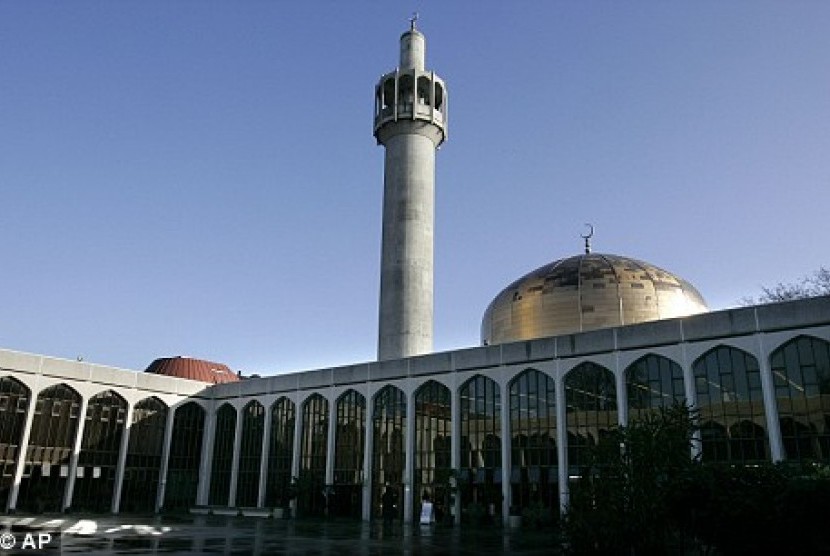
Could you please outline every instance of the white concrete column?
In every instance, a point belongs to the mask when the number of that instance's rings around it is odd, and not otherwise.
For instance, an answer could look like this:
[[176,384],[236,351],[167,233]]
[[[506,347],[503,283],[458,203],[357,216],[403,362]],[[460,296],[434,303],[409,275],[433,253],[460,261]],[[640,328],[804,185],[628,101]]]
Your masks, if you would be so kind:
[[372,500],[373,442],[374,426],[373,422],[374,404],[373,398],[371,394],[371,390],[367,387],[366,398],[366,426],[364,448],[363,483],[362,514],[363,521],[370,521],[372,516]]
[[260,465],[257,505],[258,509],[264,507],[267,487],[268,462],[269,454],[272,418],[270,407],[265,406],[265,417]]
[[169,464],[170,450],[175,416],[175,412],[172,407],[167,410],[161,464],[159,474],[159,485],[157,493],[157,498],[155,508],[156,514],[163,508],[166,486]]
[[776,400],[775,387],[768,358],[765,354],[763,338],[763,334],[757,332],[758,345],[758,350],[756,355],[759,365],[760,378],[762,387],[768,437],[769,441],[771,460],[775,463],[783,460],[785,456],[780,426],[780,422]]
[[509,397],[509,393],[506,387],[502,384],[498,384],[501,391],[501,411],[500,415],[501,431],[502,489],[502,517],[504,526],[508,526],[509,509],[511,502],[511,477],[510,475],[512,467],[511,456],[511,437]]
[[406,392],[406,408],[407,412],[406,417],[405,452],[405,465],[403,481],[404,485],[404,508],[403,523],[412,523],[414,497],[413,499],[413,482],[414,476],[413,472],[414,464],[415,427],[416,423],[415,416],[415,412],[414,393]]
[[88,405],[88,396],[83,396],[81,402],[75,440],[70,462],[62,507],[63,512],[70,508],[74,491],[74,487],[77,471],[79,455],[81,449]]
[[625,427],[628,423],[628,405],[625,370],[620,367],[619,356],[619,352],[616,352],[615,357],[615,373],[614,371],[618,411],[618,425]]
[[213,452],[216,424],[216,409],[212,407],[206,411],[206,421],[203,435],[201,461],[199,475],[199,481],[197,489],[197,505],[207,505],[210,485],[210,476],[212,468]]
[[241,443],[241,439],[243,431],[243,425],[245,414],[245,406],[236,410],[236,419],[234,437],[232,462],[230,484],[230,488],[228,496],[228,507],[236,507],[236,499],[238,487],[239,465]]
[[[681,350],[681,362],[684,381],[684,390],[686,398],[686,403],[689,408],[695,409],[699,409],[696,393],[696,385],[691,362],[688,360],[687,349],[687,345],[685,341],[680,344]],[[699,458],[702,454],[702,446],[700,430],[696,430],[693,435],[693,440],[690,454],[692,458]]]
[[298,398],[295,411],[295,424],[292,451],[292,469],[291,473],[292,477],[298,477],[300,472],[301,454],[300,452],[302,447],[301,439],[302,435],[303,407]]
[[334,484],[335,445],[335,439],[337,422],[336,403],[336,399],[329,402],[329,414],[327,434],[326,460],[325,467],[325,482],[324,486],[325,498],[325,515],[329,515],[330,512],[329,505],[331,501],[330,498],[334,491],[329,491],[329,486]]
[[[300,452],[302,447],[301,438],[302,433],[303,409],[299,394],[295,406],[295,419],[294,434],[292,450],[292,463],[291,480],[299,476],[300,470],[301,456]],[[290,501],[291,507],[292,517],[296,517],[298,501],[296,498]]]
[[458,474],[461,464],[461,457],[460,453],[461,447],[461,423],[460,400],[460,387],[457,383],[457,380],[454,380],[451,396],[451,467],[455,475],[456,490],[453,494],[453,506],[451,510],[455,523],[460,523],[461,501],[458,479]]
[[325,468],[325,485],[332,485],[334,481],[335,446],[336,427],[337,423],[336,400],[329,402],[329,415],[327,435],[326,463]]
[[[566,395],[564,378],[560,372],[556,372],[556,384],[555,388],[556,404],[557,434],[557,455],[559,464],[558,468],[559,484],[560,510],[561,515],[565,514],[567,510],[569,501],[569,479],[567,449],[567,426]],[[557,363],[557,371],[559,371],[559,364]]]
[[125,468],[133,417],[134,405],[128,403],[124,426],[116,469],[116,475],[111,511],[114,514],[119,513],[120,504]]
[[36,405],[37,395],[33,390],[30,390],[30,399],[27,407],[23,433],[16,458],[14,476],[9,495],[6,508],[7,513],[13,513],[16,507],[20,484],[22,480],[22,474],[24,470],[30,435],[33,422],[35,405]]

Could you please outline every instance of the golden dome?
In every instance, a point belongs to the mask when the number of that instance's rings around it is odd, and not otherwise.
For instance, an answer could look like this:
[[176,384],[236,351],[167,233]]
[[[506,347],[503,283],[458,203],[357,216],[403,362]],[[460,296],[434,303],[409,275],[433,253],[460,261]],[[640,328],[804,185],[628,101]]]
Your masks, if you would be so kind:
[[588,253],[552,262],[537,269],[509,285],[496,296],[484,313],[481,328],[482,343],[486,345],[551,336],[689,315],[709,311],[708,307],[699,292],[688,282],[656,266],[631,258],[608,254]]

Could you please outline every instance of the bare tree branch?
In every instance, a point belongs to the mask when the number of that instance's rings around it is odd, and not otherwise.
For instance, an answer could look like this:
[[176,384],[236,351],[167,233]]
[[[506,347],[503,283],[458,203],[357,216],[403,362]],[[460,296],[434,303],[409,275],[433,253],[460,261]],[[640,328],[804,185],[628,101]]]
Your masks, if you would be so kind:
[[825,295],[830,295],[830,269],[823,266],[808,276],[803,277],[795,283],[785,283],[781,282],[771,287],[761,287],[761,293],[757,299],[752,297],[744,297],[738,303],[743,306],[769,303],[814,297]]

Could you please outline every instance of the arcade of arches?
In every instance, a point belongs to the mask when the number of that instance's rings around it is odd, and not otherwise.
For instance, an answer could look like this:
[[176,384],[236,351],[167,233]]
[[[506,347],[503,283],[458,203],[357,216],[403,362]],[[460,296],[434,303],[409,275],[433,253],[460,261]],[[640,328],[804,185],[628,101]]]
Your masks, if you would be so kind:
[[[292,392],[267,403],[251,398],[222,403],[211,415],[199,401],[188,401],[172,407],[152,396],[130,405],[116,390],[104,390],[85,398],[65,382],[33,392],[14,376],[0,376],[0,496],[6,508],[37,512],[72,509],[86,512],[184,510],[200,502],[223,507],[293,507],[302,515],[379,516],[384,489],[394,490],[398,515],[403,516],[405,503],[416,516],[426,496],[444,516],[478,503],[495,517],[509,506],[523,508],[538,502],[556,512],[560,505],[563,479],[578,474],[585,450],[625,418],[631,422],[674,402],[690,402],[700,410],[700,454],[704,461],[751,463],[776,459],[772,447],[778,442],[782,460],[830,462],[830,341],[801,334],[775,347],[766,362],[734,346],[718,344],[695,358],[687,368],[658,353],[647,353],[617,373],[595,362],[583,361],[560,376],[529,366],[500,383],[484,371],[470,374],[453,389],[438,376],[423,380],[408,393],[391,380],[368,397],[349,387],[330,400],[320,391],[299,398]],[[765,384],[773,388],[772,406],[765,404]]]

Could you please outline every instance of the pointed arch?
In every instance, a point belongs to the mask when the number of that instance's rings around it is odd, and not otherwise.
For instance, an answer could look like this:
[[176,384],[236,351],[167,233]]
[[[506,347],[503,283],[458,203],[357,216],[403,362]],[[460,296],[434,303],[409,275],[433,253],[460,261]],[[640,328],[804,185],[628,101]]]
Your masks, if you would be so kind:
[[18,509],[31,512],[60,512],[78,426],[80,420],[81,396],[75,389],[63,382],[44,389],[38,393],[35,403],[33,420],[25,456],[25,468],[20,484]]
[[407,407],[406,396],[402,390],[392,385],[386,385],[373,396],[373,409],[372,432],[373,436],[372,471],[372,505],[373,515],[380,515],[382,493],[387,484],[397,493],[398,509],[400,513],[403,491]]
[[618,410],[615,377],[609,369],[593,362],[584,362],[571,369],[564,378],[568,440],[567,454],[568,454],[569,475],[579,474],[579,469],[586,463],[586,450],[597,443],[609,430],[618,425]]
[[[721,345],[709,350],[696,359],[692,366],[698,407],[701,421],[719,425],[717,430],[726,430],[726,437],[702,435],[702,457],[705,461],[754,462],[770,458],[766,428],[766,422],[759,366],[756,358],[749,353],[731,346]],[[755,427],[732,427],[742,421],[753,423]]]
[[257,505],[259,494],[259,481],[263,439],[265,424],[265,408],[258,400],[251,400],[243,408],[241,413],[242,427],[238,469],[236,505],[243,507],[253,507]]
[[769,356],[784,450],[786,459],[798,461],[830,461],[830,405],[826,400],[830,399],[830,342],[813,336],[799,335],[776,348]]
[[686,399],[683,372],[679,364],[667,357],[650,353],[639,358],[628,366],[625,371],[626,389],[629,412],[629,422],[643,418],[647,414],[660,408],[667,408],[677,403],[686,404]]
[[425,496],[430,500],[443,505],[449,501],[448,483],[451,469],[451,437],[452,431],[451,390],[436,380],[429,380],[420,386],[414,393],[415,427],[414,470],[415,476],[413,490],[414,515],[420,515],[422,502]]
[[173,510],[186,510],[195,504],[199,479],[199,473],[202,456],[202,446],[206,416],[206,411],[201,405],[195,402],[186,402],[175,409],[166,481],[164,507]]
[[148,397],[139,401],[134,406],[130,431],[119,510],[127,512],[152,512],[155,508],[166,426],[169,411],[167,405],[157,397]]
[[325,499],[322,494],[325,484],[325,471],[328,452],[329,401],[318,393],[314,393],[305,400],[302,406],[302,418],[300,462],[300,478],[303,482],[304,487],[298,500],[298,506],[303,514],[318,516],[323,514],[325,507]]
[[288,507],[290,500],[290,491],[296,416],[296,405],[288,398],[282,395],[271,406],[271,427],[269,443],[268,468],[265,503],[269,507]]
[[77,471],[71,504],[73,510],[98,513],[111,512],[118,460],[122,439],[126,426],[127,401],[114,390],[106,390],[91,397],[88,401],[80,453],[78,460]]
[[2,376],[0,381],[0,491],[2,498],[0,498],[0,508],[7,508],[8,495],[12,486],[18,458],[21,452],[20,447],[26,423],[26,415],[31,399],[31,392],[27,386],[16,378],[9,376]]
[[500,501],[500,484],[503,479],[501,452],[500,448],[502,435],[501,420],[502,405],[500,387],[494,380],[478,373],[463,383],[459,389],[461,438],[460,445],[459,485],[462,507],[467,507],[473,503],[494,503],[496,512],[501,512],[501,504],[487,498],[497,497]]
[[526,369],[512,379],[508,386],[509,393],[511,444],[511,505],[526,508],[534,498],[551,510],[558,509],[558,461],[556,443],[557,434],[555,381],[550,375],[535,369]]
[[333,506],[329,509],[335,515],[345,517],[361,516],[362,507],[362,488],[364,469],[364,456],[366,432],[366,400],[364,396],[353,389],[348,389],[337,398],[336,405],[336,417],[334,475],[334,489]]
[[231,404],[226,402],[220,406],[216,413],[216,421],[210,478],[208,501],[210,505],[226,506],[229,502],[231,478],[233,462],[237,415],[237,411]]

